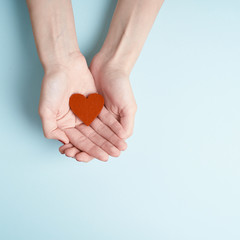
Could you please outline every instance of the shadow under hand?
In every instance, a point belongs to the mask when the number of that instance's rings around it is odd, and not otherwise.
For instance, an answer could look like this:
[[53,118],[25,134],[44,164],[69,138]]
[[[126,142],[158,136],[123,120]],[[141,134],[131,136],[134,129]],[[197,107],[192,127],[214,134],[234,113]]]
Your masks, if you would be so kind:
[[29,123],[30,127],[32,127],[36,130],[41,131],[41,123],[40,118],[38,114],[38,105],[40,93],[41,86],[41,82],[43,75],[43,70],[38,57],[37,52],[34,41],[29,14],[27,8],[26,1],[13,0],[13,11],[17,17],[18,31],[17,35],[19,39],[20,43],[21,49],[20,48],[22,62],[21,63],[22,68],[19,72],[18,88],[20,105],[22,108],[23,113]]
[[88,65],[90,65],[92,58],[98,53],[102,46],[107,35],[108,31],[111,21],[113,15],[117,2],[117,0],[111,0],[104,10],[105,11],[100,14],[103,16],[97,24],[98,24],[97,33],[95,33],[95,40],[96,41],[92,42],[92,46],[90,47],[90,51],[88,51],[85,55]]

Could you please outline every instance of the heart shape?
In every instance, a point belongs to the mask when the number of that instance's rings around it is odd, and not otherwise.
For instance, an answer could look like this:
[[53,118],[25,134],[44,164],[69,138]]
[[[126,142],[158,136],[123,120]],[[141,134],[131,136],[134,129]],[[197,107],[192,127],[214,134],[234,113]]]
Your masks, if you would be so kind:
[[94,119],[98,116],[102,109],[104,105],[104,98],[100,94],[94,93],[95,94],[91,94],[87,97],[81,94],[74,94],[70,96],[69,102],[70,108],[74,114],[88,126],[91,124]]

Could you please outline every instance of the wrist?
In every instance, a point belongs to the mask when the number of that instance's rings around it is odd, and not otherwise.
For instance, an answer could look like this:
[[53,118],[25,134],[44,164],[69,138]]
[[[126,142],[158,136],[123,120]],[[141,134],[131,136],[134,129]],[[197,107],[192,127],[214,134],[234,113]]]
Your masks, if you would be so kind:
[[56,56],[47,60],[48,61],[42,62],[42,63],[44,70],[45,73],[61,70],[68,70],[77,66],[75,65],[79,66],[79,63],[86,63],[85,57],[83,55],[79,50],[76,51],[67,53],[63,55],[57,55],[57,58]]
[[[113,59],[107,55],[105,55],[101,52],[98,52],[94,57],[90,65],[90,70],[95,80],[95,82],[98,81],[100,81],[104,79],[106,80],[106,75],[108,79],[113,78],[118,75],[118,79],[123,79],[121,78],[127,79],[129,79],[130,73],[130,71],[124,66],[114,59]],[[119,77],[120,75],[122,77],[120,78]]]
[[122,72],[124,75],[129,76],[132,70],[134,64],[132,63],[133,61],[130,56],[121,53],[116,49],[101,49],[99,53],[94,57],[93,62],[97,62],[97,64],[94,64],[100,66],[101,68],[110,69],[115,71]]
[[44,69],[44,70],[51,67],[51,66],[58,65],[68,65],[69,61],[75,56],[80,55],[82,55],[78,47],[73,47],[69,48],[65,48],[51,49],[51,51],[47,50],[43,52],[39,51],[39,57],[41,62]]
[[35,40],[40,60],[45,70],[48,66],[61,64],[63,65],[67,64],[68,60],[72,54],[79,51],[76,33],[75,28],[74,19],[71,1],[61,0],[51,0],[53,1],[45,0],[38,1],[36,0],[29,0],[27,1]]

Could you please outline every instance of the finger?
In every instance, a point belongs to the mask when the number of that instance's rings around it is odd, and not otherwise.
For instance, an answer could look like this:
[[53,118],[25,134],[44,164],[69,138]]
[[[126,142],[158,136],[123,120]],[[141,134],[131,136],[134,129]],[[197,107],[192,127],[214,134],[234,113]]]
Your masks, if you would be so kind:
[[80,153],[81,151],[78,149],[74,147],[72,147],[65,150],[65,155],[68,157],[75,158],[76,154]]
[[126,138],[127,136],[127,132],[125,130],[115,117],[104,107],[103,108],[101,112],[98,117],[99,117],[100,120],[109,127],[121,138]]
[[121,114],[120,115],[120,122],[123,127],[125,130],[127,134],[126,133],[126,138],[130,137],[133,133],[134,126],[135,116],[136,111],[132,110],[127,110],[129,111],[126,111]]
[[82,161],[87,162],[93,159],[93,157],[92,157],[86,153],[87,154],[81,154],[79,158],[79,155],[77,160],[76,155],[79,153],[81,153],[81,151],[73,146],[71,143],[63,145],[59,149],[59,150],[62,154],[66,153],[64,154],[68,157],[70,157],[74,158],[78,161]]
[[66,144],[65,144],[60,147],[59,146],[59,151],[62,155],[63,154],[65,153],[65,149],[66,150],[73,147],[74,146],[70,143]]
[[78,130],[75,128],[69,128],[64,130],[70,141],[75,147],[84,152],[85,152],[93,157],[98,159],[102,161],[107,161],[109,156],[108,155],[107,153],[85,136]]
[[91,124],[90,126],[100,135],[108,141],[112,143],[115,146],[121,151],[125,150],[127,147],[127,145],[125,141],[117,136],[113,131],[102,122],[101,121],[100,119],[96,118]]
[[120,151],[112,144],[105,139],[97,133],[89,126],[87,126],[83,124],[80,125],[76,127],[82,134],[83,134],[90,139],[90,140],[101,148],[110,155],[114,157],[118,157],[120,155]]
[[56,139],[61,141],[65,143],[65,144],[69,143],[69,140],[65,133],[60,129],[58,128],[56,120],[53,114],[46,116],[46,114],[44,115],[39,115],[41,116],[42,124],[43,128],[44,136],[49,139]]
[[84,162],[88,162],[94,159],[93,157],[89,155],[85,152],[82,152],[78,153],[75,157],[77,161]]

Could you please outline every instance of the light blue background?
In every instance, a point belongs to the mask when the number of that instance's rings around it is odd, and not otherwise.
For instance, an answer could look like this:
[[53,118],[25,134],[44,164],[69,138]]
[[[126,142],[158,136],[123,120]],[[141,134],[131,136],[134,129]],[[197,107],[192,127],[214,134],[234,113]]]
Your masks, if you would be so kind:
[[[82,164],[60,155],[58,151],[59,142],[43,138],[37,110],[41,81],[43,73],[36,51],[25,1],[21,0],[1,1],[0,14],[0,52],[1,76],[0,99],[0,126],[1,130],[0,143],[0,240],[76,240],[135,240],[240,240],[240,234],[240,55],[240,1],[194,0],[168,0],[164,4],[131,76],[131,80],[138,105],[135,132],[128,142],[129,147],[119,158],[103,163],[96,160],[88,164]],[[116,1],[104,0],[79,1],[74,0],[73,5],[80,48],[89,61],[102,45]]]

